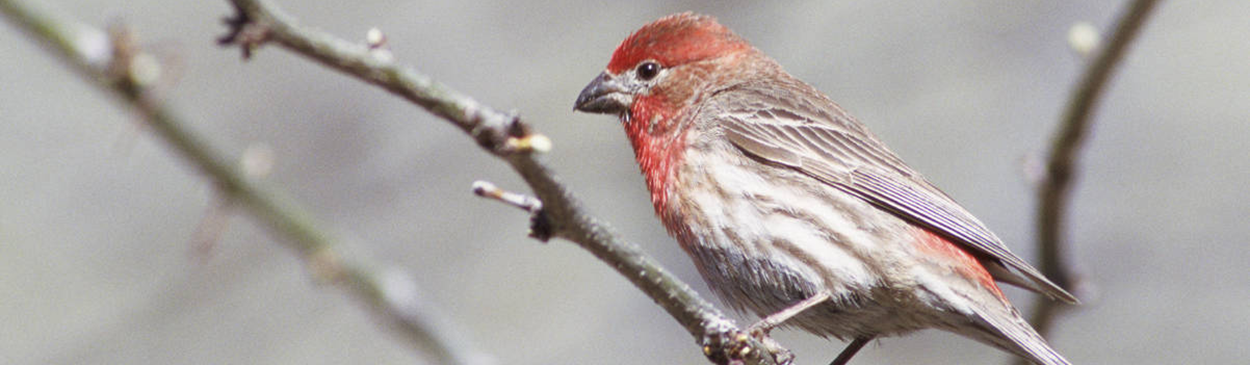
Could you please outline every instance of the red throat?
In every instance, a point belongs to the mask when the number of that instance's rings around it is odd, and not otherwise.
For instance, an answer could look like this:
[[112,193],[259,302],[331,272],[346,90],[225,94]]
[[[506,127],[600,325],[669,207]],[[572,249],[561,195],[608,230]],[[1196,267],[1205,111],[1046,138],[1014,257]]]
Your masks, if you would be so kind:
[[670,183],[675,173],[675,167],[680,162],[681,152],[684,148],[684,133],[674,130],[674,118],[680,116],[665,104],[662,98],[654,96],[640,96],[631,107],[629,117],[623,120],[626,133],[634,149],[636,159],[645,178],[655,210],[667,226],[671,218],[666,208],[668,203]]

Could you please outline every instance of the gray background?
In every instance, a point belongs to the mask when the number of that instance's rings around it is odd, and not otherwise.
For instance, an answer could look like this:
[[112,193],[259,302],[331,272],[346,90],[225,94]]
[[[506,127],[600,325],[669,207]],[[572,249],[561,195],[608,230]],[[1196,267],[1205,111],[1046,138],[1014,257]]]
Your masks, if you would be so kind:
[[[866,122],[900,154],[997,231],[1015,250],[1031,260],[1033,194],[1023,166],[1044,149],[1081,62],[1066,45],[1067,28],[1080,20],[1108,30],[1121,2],[992,1],[973,5],[931,2],[742,3],[306,1],[279,1],[302,22],[357,41],[374,25],[384,30],[398,59],[496,108],[517,110],[556,142],[547,159],[592,209],[703,293],[708,293],[689,262],[656,221],[619,123],[609,117],[571,113],[576,94],[606,63],[617,43],[638,26],[669,13],[691,10],[712,14]],[[196,257],[189,241],[214,195],[205,180],[139,127],[132,116],[6,24],[0,27],[0,329],[0,363],[404,363],[429,361],[383,330],[361,304],[311,280],[303,263],[245,215],[237,216],[209,257]],[[275,48],[262,49],[249,63],[214,43],[230,10],[225,1],[52,1],[39,4],[97,27],[124,20],[158,53],[179,63],[165,96],[213,145],[236,156],[252,143],[268,144],[278,159],[268,179],[353,240],[349,250],[412,270],[425,295],[505,364],[702,363],[702,354],[678,325],[607,266],[565,241],[542,245],[525,237],[526,215],[469,194],[470,182],[482,178],[516,190],[525,188],[506,166],[481,152],[457,130],[404,101]],[[1245,223],[1250,208],[1247,107],[1250,100],[1250,1],[1168,1],[1155,14],[1109,89],[1081,168],[1071,219],[1074,263],[1090,285],[1083,307],[1062,319],[1051,343],[1077,364],[1242,363],[1250,356],[1250,260]],[[1003,363],[1005,353],[949,334],[929,331],[870,345],[854,363]],[[776,335],[806,363],[825,363],[844,344],[782,330]],[[1032,297],[1010,289],[1017,304]]]

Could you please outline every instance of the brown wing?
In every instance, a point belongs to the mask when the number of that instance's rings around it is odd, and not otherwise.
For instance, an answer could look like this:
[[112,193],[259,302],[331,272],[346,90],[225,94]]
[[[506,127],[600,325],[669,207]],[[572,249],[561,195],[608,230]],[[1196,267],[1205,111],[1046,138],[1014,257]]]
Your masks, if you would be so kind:
[[[1044,277],[1040,272],[1014,254],[976,218],[908,166],[865,128],[832,102],[809,86],[791,78],[783,77],[783,85],[755,83],[740,84],[714,94],[713,110],[701,110],[700,114],[715,113],[729,140],[746,153],[774,164],[795,170],[865,200],[906,220],[943,236],[971,250],[986,261],[987,266],[998,280],[1041,292],[1051,297],[1074,303],[1076,298]],[[997,270],[999,265],[1010,267],[1026,277],[1027,281],[1006,270]]]

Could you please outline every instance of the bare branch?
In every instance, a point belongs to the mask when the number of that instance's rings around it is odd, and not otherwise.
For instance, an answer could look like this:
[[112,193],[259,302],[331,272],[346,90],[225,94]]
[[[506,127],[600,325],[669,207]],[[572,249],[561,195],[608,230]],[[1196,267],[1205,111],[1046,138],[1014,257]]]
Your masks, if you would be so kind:
[[625,242],[605,224],[586,213],[580,202],[533,152],[542,152],[550,147],[549,141],[537,134],[514,113],[501,112],[478,102],[408,67],[394,63],[389,57],[377,57],[371,54],[367,45],[354,44],[320,32],[300,27],[288,16],[263,0],[230,0],[238,13],[227,21],[231,32],[220,39],[221,43],[241,46],[246,58],[255,49],[266,43],[275,43],[293,52],[389,91],[420,106],[449,122],[474,138],[484,149],[505,161],[523,178],[544,206],[538,214],[552,237],[560,237],[576,243],[613,267],[662,307],[705,347],[706,354],[715,362],[744,361],[753,364],[770,364],[776,362],[772,355],[762,356],[765,351],[774,355],[776,346],[766,346],[761,339],[745,335],[717,309],[643,253],[637,245]]
[[416,345],[437,358],[440,363],[457,364],[490,364],[492,359],[474,349],[445,318],[419,297],[417,288],[409,275],[397,269],[375,270],[378,265],[360,260],[345,260],[336,248],[339,241],[308,214],[272,191],[261,187],[247,178],[241,169],[236,169],[198,137],[184,128],[185,122],[147,93],[153,73],[143,67],[160,67],[143,61],[146,56],[130,33],[120,26],[112,30],[111,57],[105,60],[95,59],[89,48],[74,42],[76,34],[70,33],[66,24],[37,14],[11,0],[0,0],[0,11],[63,60],[67,62],[89,82],[113,94],[140,114],[144,122],[179,154],[214,183],[222,199],[246,208],[306,259],[314,275],[322,281],[340,285],[365,302],[384,320]]
[[[1065,258],[1065,219],[1070,201],[1071,183],[1081,147],[1090,127],[1090,117],[1116,65],[1158,1],[1154,0],[1135,0],[1126,9],[1110,38],[1097,52],[1071,95],[1053,140],[1051,150],[1047,160],[1045,176],[1038,191],[1037,234],[1037,244],[1040,251],[1040,270],[1057,284],[1071,291],[1075,283]],[[1039,296],[1035,304],[1031,321],[1038,332],[1044,335],[1048,332],[1056,315],[1065,304]]]

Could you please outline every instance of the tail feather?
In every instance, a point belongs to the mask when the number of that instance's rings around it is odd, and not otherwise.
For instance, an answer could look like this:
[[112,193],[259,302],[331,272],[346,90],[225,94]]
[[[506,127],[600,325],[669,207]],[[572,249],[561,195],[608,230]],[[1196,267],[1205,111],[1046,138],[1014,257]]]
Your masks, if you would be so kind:
[[1065,358],[1048,345],[1045,339],[1040,335],[1019,315],[1018,311],[1011,307],[1007,307],[1008,313],[977,313],[977,317],[982,323],[990,336],[969,336],[1018,355],[1040,365],[1072,365]]

